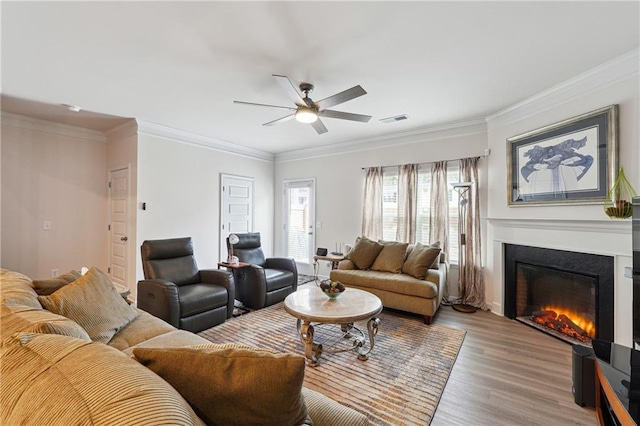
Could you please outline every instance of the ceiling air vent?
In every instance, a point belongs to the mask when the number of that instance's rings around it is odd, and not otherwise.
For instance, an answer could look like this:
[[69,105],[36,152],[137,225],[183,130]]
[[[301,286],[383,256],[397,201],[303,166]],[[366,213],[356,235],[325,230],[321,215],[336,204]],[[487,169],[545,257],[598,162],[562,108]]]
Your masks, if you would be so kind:
[[409,119],[409,116],[405,114],[401,114],[403,115],[399,115],[391,117],[380,119],[379,121],[386,124],[393,123],[406,120]]

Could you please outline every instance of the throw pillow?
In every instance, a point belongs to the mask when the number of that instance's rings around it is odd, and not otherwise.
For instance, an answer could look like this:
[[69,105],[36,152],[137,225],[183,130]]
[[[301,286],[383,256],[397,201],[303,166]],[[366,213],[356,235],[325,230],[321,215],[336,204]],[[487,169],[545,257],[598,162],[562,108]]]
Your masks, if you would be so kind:
[[409,243],[391,242],[385,242],[379,241],[379,243],[383,244],[383,247],[371,266],[371,270],[395,273],[401,273],[402,267],[405,257],[405,253]]
[[428,270],[434,262],[438,259],[441,249],[438,242],[432,245],[424,245],[417,243],[405,261],[402,267],[402,273],[410,275],[418,279],[424,279]]
[[32,325],[23,331],[28,333],[49,334],[53,334],[71,337],[87,341],[92,341],[85,330],[73,321],[66,319],[66,321],[43,322]]
[[354,248],[348,254],[347,258],[353,262],[358,269],[365,269],[369,268],[383,248],[382,244],[364,237],[359,237],[356,241]]
[[38,295],[49,295],[53,293],[64,286],[76,280],[81,276],[80,272],[72,270],[67,273],[59,276],[50,278],[37,280],[33,280],[33,287],[35,291]]
[[89,270],[86,274],[48,296],[39,296],[38,299],[45,309],[73,320],[86,330],[91,340],[108,343],[114,335],[137,317],[137,311],[126,302],[118,293],[113,284],[103,272],[94,267]]
[[189,403],[201,419],[208,424],[231,425],[261,425],[265,424],[290,425],[311,424],[307,416],[307,411],[301,392],[304,376],[305,361],[301,355],[238,347],[230,347],[222,348],[218,345],[198,345],[188,347],[166,348],[136,348],[133,352],[136,359],[160,376],[175,388]]

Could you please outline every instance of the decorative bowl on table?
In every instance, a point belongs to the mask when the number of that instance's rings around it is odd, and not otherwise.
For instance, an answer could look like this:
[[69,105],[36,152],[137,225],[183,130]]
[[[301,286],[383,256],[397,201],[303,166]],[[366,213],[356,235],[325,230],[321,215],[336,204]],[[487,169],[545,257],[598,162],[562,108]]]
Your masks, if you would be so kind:
[[319,285],[320,288],[325,295],[332,299],[335,299],[347,289],[340,281],[323,280]]

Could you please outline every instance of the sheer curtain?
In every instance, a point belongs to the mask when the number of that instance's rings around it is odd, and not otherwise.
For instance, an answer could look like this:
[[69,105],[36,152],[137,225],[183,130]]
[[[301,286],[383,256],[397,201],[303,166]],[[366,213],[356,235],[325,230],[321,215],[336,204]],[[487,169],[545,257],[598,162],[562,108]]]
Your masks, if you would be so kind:
[[382,239],[382,216],[383,190],[383,172],[382,167],[371,167],[366,169],[364,196],[362,226],[362,235],[374,240]]
[[407,164],[398,167],[398,204],[396,237],[396,241],[410,243],[415,243],[416,235],[416,213],[418,166],[417,164]]
[[465,211],[465,229],[461,231],[466,234],[466,244],[463,246],[465,262],[459,269],[459,274],[460,292],[464,297],[463,303],[482,309],[487,309],[481,261],[481,247],[480,216],[478,186],[478,167],[479,157],[460,159],[461,177],[462,182],[471,182],[471,186],[469,190],[467,207]]

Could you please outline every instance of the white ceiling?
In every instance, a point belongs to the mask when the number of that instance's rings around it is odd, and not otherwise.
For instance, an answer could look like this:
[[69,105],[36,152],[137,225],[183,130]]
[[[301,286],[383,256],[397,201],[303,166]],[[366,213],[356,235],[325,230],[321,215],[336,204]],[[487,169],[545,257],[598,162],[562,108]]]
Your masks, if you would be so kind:
[[[349,142],[485,117],[640,46],[640,10],[638,1],[500,2],[242,2],[1,2],[1,13],[3,110],[46,118],[62,121],[70,114],[60,104],[80,105],[84,111],[107,114],[108,122],[84,124],[99,131],[118,122],[114,117],[131,117],[218,140],[273,153]],[[328,133],[318,136],[311,126],[292,120],[270,128],[261,125],[285,115],[282,110],[236,105],[233,100],[289,106],[294,105],[270,75],[286,74],[295,85],[304,81],[316,85],[312,96],[316,101],[359,84],[369,93],[332,109],[374,116],[368,124],[324,118]],[[379,119],[407,113],[411,120],[383,125]]]

